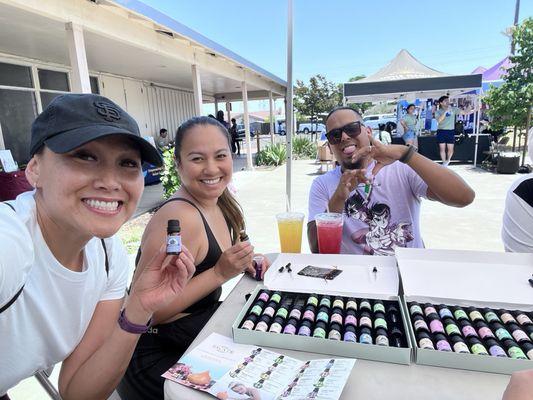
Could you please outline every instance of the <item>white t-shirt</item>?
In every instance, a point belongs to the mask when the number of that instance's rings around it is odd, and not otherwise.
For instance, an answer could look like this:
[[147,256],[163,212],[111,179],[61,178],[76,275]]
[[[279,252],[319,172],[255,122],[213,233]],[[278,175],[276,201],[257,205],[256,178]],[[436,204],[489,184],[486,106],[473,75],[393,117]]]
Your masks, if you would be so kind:
[[23,291],[13,304],[0,315],[0,396],[22,380],[67,358],[83,337],[98,302],[104,300],[120,299],[125,296],[128,268],[128,258],[120,239],[115,236],[105,240],[109,263],[109,278],[106,274],[104,250],[100,239],[94,238],[88,242],[85,248],[84,268],[82,272],[74,272],[62,266],[54,257],[45,242],[36,219],[36,207],[33,192],[25,192],[12,203],[17,212],[0,202],[0,307],[7,303],[24,284]]
[[502,238],[506,252],[510,252],[533,253],[533,174],[527,174],[514,182],[508,191],[506,199],[505,208],[503,217]]
[[[341,249],[341,253],[377,255],[394,255],[396,247],[411,247],[420,248],[424,247],[420,232],[419,222],[421,197],[427,197],[427,184],[408,166],[398,161],[382,168],[374,179],[374,185],[368,197],[363,187],[359,187],[351,193],[345,204],[343,233]],[[340,166],[314,179],[309,196],[309,221],[314,221],[316,214],[324,212],[337,187],[342,174]],[[367,169],[367,176],[370,177],[374,162]]]

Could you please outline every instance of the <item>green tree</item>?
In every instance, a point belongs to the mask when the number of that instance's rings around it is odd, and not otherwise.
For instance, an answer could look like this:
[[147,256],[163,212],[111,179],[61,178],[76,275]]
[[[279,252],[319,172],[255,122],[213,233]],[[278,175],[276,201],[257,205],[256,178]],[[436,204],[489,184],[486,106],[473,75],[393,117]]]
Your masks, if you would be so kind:
[[300,80],[297,80],[294,92],[294,105],[300,115],[305,115],[312,118],[316,118],[319,113],[326,113],[339,104],[338,88],[336,84],[327,80],[322,74],[317,74],[309,79],[309,83],[307,84]]
[[[533,104],[533,18],[529,17],[514,29],[513,34],[513,39],[517,52],[509,57],[512,65],[508,70],[508,74],[504,79],[504,84],[497,88],[491,88],[484,100],[489,106],[488,113],[492,120],[490,124],[497,128],[504,128],[512,126],[520,130],[524,129],[523,134],[526,135],[531,125],[531,116]],[[523,156],[525,158],[526,146],[523,147]],[[527,136],[525,141],[527,144]]]
[[[353,108],[358,111],[362,114],[372,107],[372,103],[370,102],[366,102],[362,103],[351,103],[346,105],[352,108]],[[338,103],[341,104],[343,103],[343,83],[339,84],[337,88],[338,92]],[[355,82],[366,77],[365,75],[357,75],[348,79],[348,82]]]

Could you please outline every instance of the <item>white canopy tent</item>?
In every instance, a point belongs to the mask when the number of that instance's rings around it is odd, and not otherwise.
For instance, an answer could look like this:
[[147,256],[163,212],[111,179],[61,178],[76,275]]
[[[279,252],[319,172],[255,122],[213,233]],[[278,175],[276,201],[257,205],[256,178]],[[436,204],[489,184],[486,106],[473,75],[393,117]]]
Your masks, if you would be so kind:
[[[423,64],[414,58],[407,50],[402,49],[391,62],[374,74],[358,81],[343,84],[343,104],[405,99],[412,102],[417,98],[437,98],[444,94],[454,97],[481,89],[482,74],[470,75],[449,75],[433,69]],[[476,166],[478,145],[479,125],[479,110],[474,117],[474,132],[476,139],[474,154],[474,166]],[[478,98],[476,94],[475,101],[477,108]]]

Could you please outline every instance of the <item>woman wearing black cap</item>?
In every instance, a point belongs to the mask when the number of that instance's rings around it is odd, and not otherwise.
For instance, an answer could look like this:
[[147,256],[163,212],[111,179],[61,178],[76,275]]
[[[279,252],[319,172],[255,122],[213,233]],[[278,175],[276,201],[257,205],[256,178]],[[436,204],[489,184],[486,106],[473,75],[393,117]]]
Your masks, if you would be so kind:
[[36,190],[21,194],[14,202],[0,204],[0,385],[0,398],[21,380],[62,361],[58,385],[63,399],[87,399],[106,398],[111,394],[127,366],[140,334],[148,330],[152,314],[180,294],[195,269],[192,257],[186,248],[179,256],[167,256],[162,248],[147,264],[124,305],[124,297],[128,272],[128,257],[116,233],[135,211],[143,189],[141,166],[142,161],[161,166],[161,159],[155,148],[141,138],[138,127],[134,120],[118,106],[104,97],[88,94],[70,94],[57,97],[38,117],[32,126],[31,157],[26,170],[27,179]]

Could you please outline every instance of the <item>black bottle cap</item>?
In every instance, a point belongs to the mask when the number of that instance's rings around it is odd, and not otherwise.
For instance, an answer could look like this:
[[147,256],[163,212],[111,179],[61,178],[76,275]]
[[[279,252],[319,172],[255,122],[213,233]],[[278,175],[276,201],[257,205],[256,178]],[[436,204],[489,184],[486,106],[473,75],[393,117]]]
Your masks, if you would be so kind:
[[447,317],[448,318],[444,318],[442,322],[446,326],[451,324],[456,325],[455,321],[451,318]]
[[[338,314],[342,315],[343,314],[343,310],[339,308],[338,309],[337,307],[332,309],[332,314]],[[350,311],[354,314],[356,313],[353,310],[349,310],[347,313],[348,315],[349,311]]]
[[466,338],[467,343],[470,347],[471,346],[475,344],[480,344],[481,342],[477,337],[473,336]]
[[349,315],[356,316],[356,312],[352,309],[350,309],[347,311],[346,312],[347,317]]
[[533,343],[529,342],[526,342],[522,343],[522,348],[525,353],[526,353],[533,349]]
[[484,327],[488,327],[488,325],[483,321],[478,321],[474,323],[474,325],[479,331],[479,329]]
[[349,325],[345,327],[345,332],[350,332],[355,333],[355,327],[351,325]]
[[440,333],[438,333],[434,335],[434,340],[437,342],[443,340],[447,340],[445,335]]
[[376,312],[375,314],[374,312],[374,317],[375,319],[380,318],[385,319],[385,314],[384,314],[381,312]]
[[315,325],[315,329],[320,328],[324,329],[325,331],[327,326],[323,321],[318,321]]
[[377,328],[375,332],[376,336],[384,335],[382,336],[388,336],[387,332],[386,330],[382,328]]
[[511,348],[512,347],[519,347],[517,343],[513,340],[509,339],[505,339],[500,343],[507,349]]
[[258,317],[254,314],[249,314],[245,320],[249,320],[255,323],[256,322]]
[[274,322],[275,323],[279,323],[277,324],[283,325],[284,321],[284,318],[280,317],[275,317]]
[[519,324],[513,323],[509,323],[507,326],[508,331],[511,332],[512,332],[516,330],[521,330],[519,326],[517,325]]
[[423,316],[421,315],[417,315],[413,317],[413,322],[416,321],[421,320],[425,320]]
[[505,328],[504,327],[500,322],[492,322],[490,325],[493,330],[497,330],[501,328]]
[[460,342],[463,342],[464,344],[464,341],[462,337],[458,335],[453,335],[449,337],[450,342],[453,344]]
[[321,312],[325,312],[323,313],[329,314],[329,308],[324,306],[321,306],[318,311],[319,313]]
[[316,308],[312,305],[307,305],[305,309],[305,311],[309,310],[315,312]]
[[341,330],[341,325],[337,323],[331,323],[330,328],[330,330],[336,330],[340,332]]
[[[287,323],[288,326],[289,324],[292,325],[296,326],[298,323],[297,319],[293,318],[290,318]],[[279,316],[278,318],[280,318]]]
[[267,315],[262,315],[260,321],[264,322],[268,324],[270,323],[271,319],[271,317]]
[[489,338],[485,340],[485,342],[486,346],[490,348],[491,347],[495,345],[499,346],[499,344],[496,340],[492,338]]
[[440,320],[439,315],[435,313],[430,313],[432,314],[427,315],[427,317],[426,317],[428,322],[431,321],[436,320],[434,319]]
[[362,311],[360,314],[360,318],[365,317],[371,318],[369,317],[371,316],[369,312],[365,311]]
[[169,221],[168,219],[167,232],[169,233],[173,233],[177,232],[179,233],[181,229],[180,226],[179,220],[171,219]]
[[308,326],[306,327],[311,328],[312,325],[310,321],[304,320],[300,325],[300,327],[304,326]]
[[471,323],[467,320],[463,319],[459,321],[458,322],[461,327],[467,326],[471,326]]
[[423,332],[418,332],[416,333],[416,337],[418,341],[422,339],[423,338],[430,338],[430,335],[428,333],[421,331]]
[[360,329],[360,335],[365,333],[371,335],[372,332],[370,328],[364,327]]
[[241,242],[249,241],[249,238],[245,231],[246,230],[241,230],[239,234],[239,238]]
[[469,313],[470,313],[477,310],[476,308],[471,306],[472,307],[468,307],[466,311]]

